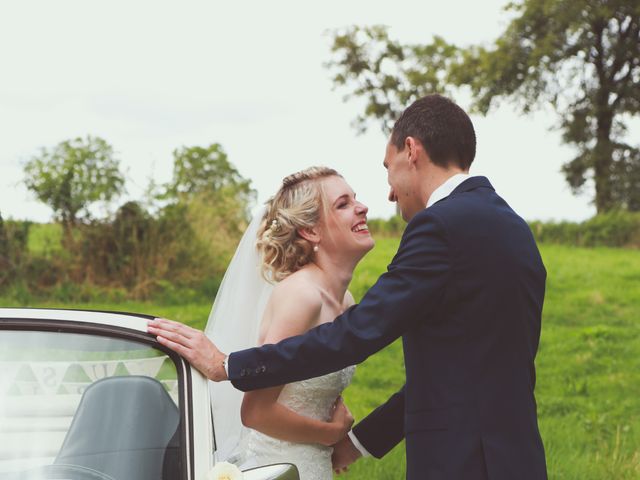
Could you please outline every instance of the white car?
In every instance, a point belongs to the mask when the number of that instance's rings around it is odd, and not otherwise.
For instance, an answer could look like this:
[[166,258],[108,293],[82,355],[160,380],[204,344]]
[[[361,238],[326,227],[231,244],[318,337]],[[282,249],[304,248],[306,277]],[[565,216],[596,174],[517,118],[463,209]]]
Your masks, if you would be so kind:
[[[210,395],[207,380],[182,357],[160,345],[146,330],[147,321],[153,316],[124,313],[73,310],[0,308],[0,480],[42,480],[57,479],[80,480],[205,480],[216,462],[215,427],[212,421]],[[297,468],[289,463],[249,469],[242,474],[243,480],[298,480]]]

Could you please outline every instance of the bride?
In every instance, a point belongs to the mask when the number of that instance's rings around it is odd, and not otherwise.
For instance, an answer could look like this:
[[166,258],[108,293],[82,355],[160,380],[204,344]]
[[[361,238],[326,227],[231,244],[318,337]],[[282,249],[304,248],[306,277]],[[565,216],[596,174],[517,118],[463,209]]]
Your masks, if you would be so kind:
[[[320,324],[331,321],[355,302],[347,289],[356,264],[375,245],[366,225],[367,207],[356,200],[354,192],[334,169],[313,167],[285,177],[279,191],[268,201],[264,213],[256,217],[245,233],[222,283],[205,333],[228,351],[269,343],[303,333]],[[218,457],[239,463],[244,467],[282,462],[296,463],[302,480],[332,480],[331,447],[346,435],[354,420],[339,395],[350,382],[356,367],[348,368],[320,377],[243,394],[227,383],[211,383]]]

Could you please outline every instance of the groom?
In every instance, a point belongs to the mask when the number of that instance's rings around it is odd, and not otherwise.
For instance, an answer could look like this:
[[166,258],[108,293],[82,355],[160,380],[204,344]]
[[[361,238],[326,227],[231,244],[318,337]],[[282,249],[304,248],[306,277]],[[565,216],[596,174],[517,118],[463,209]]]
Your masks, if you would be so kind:
[[407,384],[356,426],[349,436],[336,446],[334,466],[341,469],[364,452],[380,458],[405,438],[408,479],[446,480],[538,480],[547,478],[544,451],[537,424],[534,361],[539,341],[546,272],[528,225],[497,195],[487,178],[467,175],[475,154],[475,133],[470,119],[462,109],[444,96],[430,95],[413,102],[396,121],[387,148],[384,162],[391,188],[388,199],[397,202],[407,225],[395,258],[361,302],[331,322],[276,344],[231,353],[228,358],[203,335],[174,322],[152,321],[149,331],[162,343],[174,349],[215,382],[229,379],[237,389],[248,391],[319,376],[362,361],[402,336],[404,349]]

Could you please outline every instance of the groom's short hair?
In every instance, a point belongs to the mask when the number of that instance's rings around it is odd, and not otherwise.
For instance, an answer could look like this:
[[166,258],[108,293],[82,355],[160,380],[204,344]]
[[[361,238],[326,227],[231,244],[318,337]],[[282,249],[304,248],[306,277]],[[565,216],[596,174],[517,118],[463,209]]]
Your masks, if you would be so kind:
[[393,128],[390,141],[399,151],[403,151],[406,138],[410,136],[419,140],[434,164],[444,167],[454,164],[464,170],[468,170],[475,157],[476,147],[476,137],[472,122],[466,112],[451,100],[438,94],[432,94],[418,99],[403,112],[396,122]]

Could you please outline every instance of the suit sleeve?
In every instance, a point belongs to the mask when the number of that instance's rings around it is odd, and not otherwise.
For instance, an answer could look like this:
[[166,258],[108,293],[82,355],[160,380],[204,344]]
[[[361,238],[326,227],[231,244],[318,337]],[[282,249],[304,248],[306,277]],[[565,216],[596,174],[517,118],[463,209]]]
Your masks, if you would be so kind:
[[285,339],[276,344],[269,344],[233,353],[229,355],[229,379],[238,390],[247,391],[279,385],[323,375],[363,361],[369,356],[383,348],[421,322],[428,321],[438,309],[447,283],[450,271],[450,255],[445,225],[437,216],[426,209],[414,217],[405,230],[399,249],[388,269],[365,295],[359,304],[351,307],[333,321],[316,327],[301,335]]
[[400,442],[404,437],[405,388],[403,385],[402,389],[389,398],[386,403],[378,407],[353,428],[353,433],[365,449],[372,455],[377,458],[381,458]]

